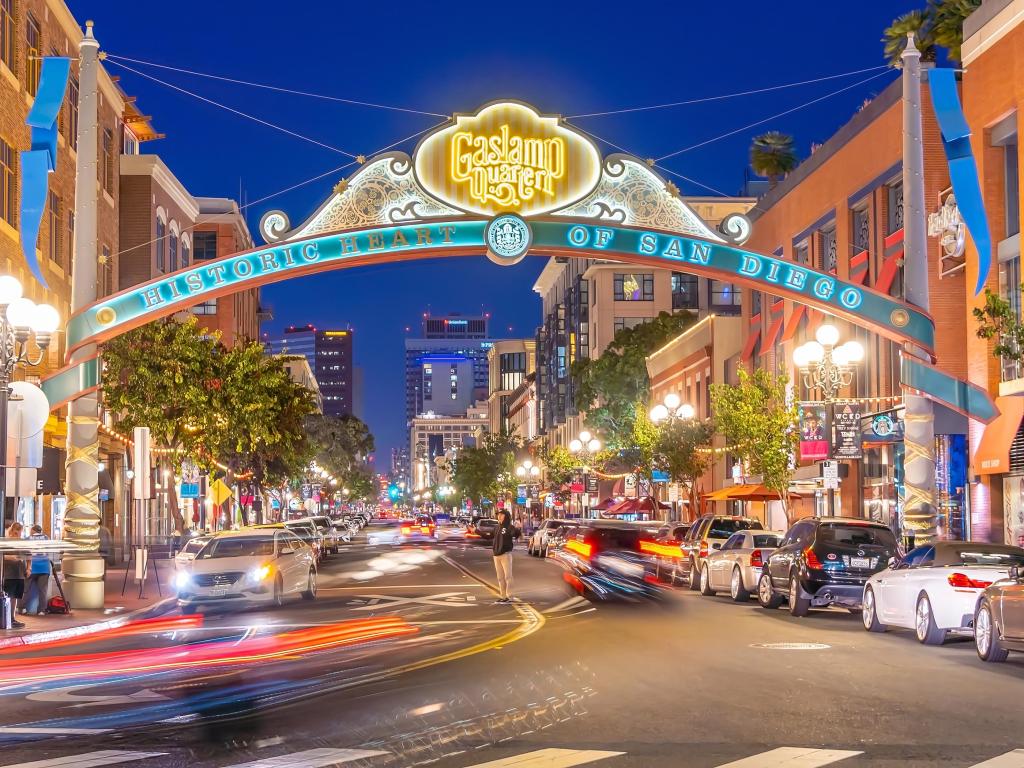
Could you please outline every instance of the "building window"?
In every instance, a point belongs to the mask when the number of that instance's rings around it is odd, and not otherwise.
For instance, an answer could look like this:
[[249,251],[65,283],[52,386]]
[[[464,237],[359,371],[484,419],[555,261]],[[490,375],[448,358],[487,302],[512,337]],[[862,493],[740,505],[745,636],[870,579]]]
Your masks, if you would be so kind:
[[713,310],[723,314],[737,314],[741,306],[741,292],[734,284],[717,280],[709,280],[710,305]]
[[113,133],[110,129],[104,129],[102,140],[102,156],[101,160],[102,164],[101,168],[103,189],[109,194],[113,195],[114,183],[114,159],[115,155]]
[[673,272],[671,276],[672,307],[674,310],[681,309],[699,309],[699,293],[698,289],[699,283],[697,276],[685,273]]
[[188,240],[182,239],[180,246],[180,264],[182,268],[188,267],[190,263],[190,248]]
[[752,318],[757,315],[762,311],[762,293],[758,291],[751,291],[750,297],[751,299],[751,305],[750,309]]
[[854,209],[852,216],[852,240],[855,253],[859,253],[870,249],[870,241],[871,237],[870,228],[870,221],[867,206]]
[[[999,265],[999,284],[1000,294],[1009,304],[1014,316],[1020,321],[1021,315],[1022,293],[1022,280],[1020,264],[1020,255],[1018,250],[1007,258],[1001,259]],[[1011,381],[1022,377],[1021,365],[1012,359],[1003,357],[1002,362],[1002,381]]]
[[61,241],[62,227],[60,205],[60,198],[55,192],[51,190],[48,196],[49,258],[56,263],[60,265],[62,256]]
[[169,236],[168,241],[169,247],[168,251],[169,257],[169,272],[175,272],[178,268],[178,236],[172,231]]
[[16,51],[14,12],[14,0],[0,0],[0,60],[12,73],[16,70],[14,60]]
[[156,267],[159,272],[166,272],[166,256],[165,252],[166,244],[166,224],[161,218],[157,217],[156,224]]
[[139,154],[139,144],[138,140],[132,132],[127,126],[123,126],[122,153],[124,155],[135,155]]
[[821,232],[822,252],[822,270],[835,274],[837,271],[837,245],[836,230],[834,226]]
[[27,16],[26,27],[26,89],[30,95],[35,96],[37,92],[41,68],[41,29],[38,21],[30,12]]
[[614,273],[614,300],[619,301],[654,301],[654,279],[652,274]]
[[1013,134],[1003,145],[1004,156],[1005,204],[1006,238],[1012,237],[1020,232],[1020,178],[1018,154],[1018,142],[1017,135]]
[[903,184],[901,180],[893,183],[887,186],[887,230],[886,234],[892,234],[904,228],[904,211]]
[[73,149],[77,149],[79,113],[79,84],[77,78],[71,77],[68,84],[68,93],[67,97],[68,105],[68,133],[67,137],[69,146]]
[[217,299],[212,299],[194,306],[192,309],[193,314],[200,315],[215,315],[217,312]]
[[214,231],[197,231],[193,233],[193,252],[195,261],[200,261],[213,259],[217,258],[217,233]]
[[17,215],[17,176],[15,162],[15,154],[12,147],[0,138],[0,216],[10,224],[16,227]]
[[73,210],[67,211],[67,240],[68,244],[67,251],[67,269],[70,274],[73,263],[75,228],[75,215]]
[[634,328],[651,320],[653,318],[637,317],[616,317],[614,321],[614,330],[616,333],[621,330],[628,328]]
[[809,242],[805,240],[794,246],[794,261],[799,264],[805,265],[809,264],[810,256]]

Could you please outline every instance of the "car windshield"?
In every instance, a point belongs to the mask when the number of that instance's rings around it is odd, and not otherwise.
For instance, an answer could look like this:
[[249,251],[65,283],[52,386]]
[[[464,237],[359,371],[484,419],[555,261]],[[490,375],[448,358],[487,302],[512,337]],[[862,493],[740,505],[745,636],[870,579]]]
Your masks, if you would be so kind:
[[195,554],[198,552],[208,543],[209,539],[193,539],[186,543],[181,550],[182,553],[189,554]]
[[301,538],[308,538],[314,536],[314,531],[312,527],[308,525],[302,525],[286,524],[285,527],[293,532]]
[[708,537],[723,538],[728,538],[734,533],[744,530],[758,530],[763,528],[762,524],[756,520],[741,518],[717,518],[713,520],[708,532]]
[[587,534],[586,539],[592,539],[598,543],[601,549],[637,549],[639,540],[644,532],[639,529],[611,528],[594,528]]
[[196,559],[206,559],[236,557],[263,556],[269,556],[274,554],[274,543],[271,537],[227,537],[213,539],[198,553]]
[[1015,551],[1006,549],[990,550],[983,547],[973,546],[955,550],[955,554],[952,558],[952,565],[967,565],[986,566],[996,568],[1008,568],[1015,565],[1020,566],[1024,565],[1024,551]]
[[753,537],[754,547],[759,548],[777,548],[779,545],[780,537],[776,535],[756,535]]
[[867,546],[874,546],[883,547],[891,551],[895,551],[897,546],[894,534],[887,528],[868,525],[852,525],[833,524],[820,526],[818,533],[818,543],[846,545],[856,547]]

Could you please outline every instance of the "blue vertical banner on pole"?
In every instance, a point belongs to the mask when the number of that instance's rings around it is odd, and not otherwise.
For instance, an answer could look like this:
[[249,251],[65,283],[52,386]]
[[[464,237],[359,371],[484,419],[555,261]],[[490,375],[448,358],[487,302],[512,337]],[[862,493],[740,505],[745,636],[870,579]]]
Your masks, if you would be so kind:
[[992,250],[991,237],[977,168],[970,144],[971,130],[963,114],[956,83],[956,70],[945,68],[933,68],[928,71],[929,89],[932,104],[941,132],[953,190],[960,214],[975,244],[978,254],[978,276],[975,288],[975,295],[981,292],[990,273]]
[[44,287],[48,287],[36,254],[39,230],[47,200],[49,174],[56,168],[58,119],[70,73],[70,59],[66,57],[43,57],[36,97],[25,122],[31,128],[31,150],[21,152],[22,191],[19,222],[21,243],[27,266],[35,277]]

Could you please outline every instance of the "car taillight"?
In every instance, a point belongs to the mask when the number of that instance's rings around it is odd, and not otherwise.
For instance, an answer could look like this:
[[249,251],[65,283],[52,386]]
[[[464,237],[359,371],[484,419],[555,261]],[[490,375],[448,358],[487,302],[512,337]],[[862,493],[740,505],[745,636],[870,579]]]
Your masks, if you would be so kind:
[[704,558],[708,557],[709,552],[708,543],[704,540],[701,544],[699,551],[699,557]]
[[804,556],[806,565],[808,568],[818,570],[823,569],[823,565],[811,547],[804,550]]
[[760,549],[756,549],[751,553],[750,562],[751,567],[762,567],[764,566],[762,553]]
[[989,587],[992,583],[991,581],[985,581],[975,580],[962,573],[957,572],[948,576],[947,580],[950,585],[955,588],[982,589]]
[[403,535],[407,535],[411,533],[411,527],[409,526],[402,526],[401,531]]
[[579,542],[575,540],[567,540],[564,545],[565,549],[572,551],[585,558],[589,558],[591,555],[593,550],[592,545],[584,542]]
[[427,526],[421,526],[421,532],[429,534],[432,533],[431,527]]

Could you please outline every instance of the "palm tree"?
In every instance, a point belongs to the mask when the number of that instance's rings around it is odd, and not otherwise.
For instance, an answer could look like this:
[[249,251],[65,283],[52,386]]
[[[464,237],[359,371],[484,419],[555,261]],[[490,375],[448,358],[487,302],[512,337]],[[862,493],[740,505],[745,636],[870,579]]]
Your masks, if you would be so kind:
[[755,173],[769,179],[770,187],[774,188],[780,179],[793,170],[798,164],[798,160],[794,146],[793,136],[776,131],[771,131],[753,138],[750,150],[750,162]]
[[915,45],[921,53],[921,61],[935,61],[936,55],[933,22],[933,6],[929,5],[927,9],[911,11],[894,19],[890,26],[884,31],[882,41],[885,45],[884,54],[891,67],[899,67],[901,63],[901,56],[906,46],[907,34],[913,32],[915,36]]
[[936,44],[947,49],[949,58],[956,61],[960,61],[960,51],[963,40],[963,23],[968,16],[981,5],[981,0],[943,0],[934,4],[933,11],[932,35]]

